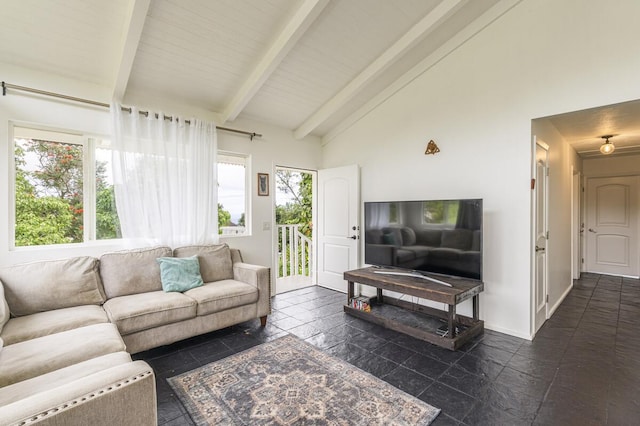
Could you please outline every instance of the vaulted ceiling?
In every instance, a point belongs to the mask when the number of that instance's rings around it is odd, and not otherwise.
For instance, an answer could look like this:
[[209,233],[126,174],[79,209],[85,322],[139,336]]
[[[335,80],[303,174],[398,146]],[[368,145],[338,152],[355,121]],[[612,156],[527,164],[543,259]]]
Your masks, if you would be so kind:
[[[0,71],[3,63],[44,72],[105,87],[105,92],[126,104],[142,99],[153,101],[138,106],[156,108],[155,100],[163,106],[177,104],[209,111],[220,126],[241,117],[267,122],[290,129],[297,139],[312,134],[328,140],[345,129],[517,4],[522,0],[54,0],[3,0],[0,10]],[[601,141],[598,136],[605,133],[621,134],[612,140],[621,148],[616,152],[638,152],[640,143],[639,103],[626,104],[549,117],[567,141],[583,156],[595,154]]]
[[243,117],[264,121],[291,129],[298,139],[310,134],[326,136],[356,119],[399,87],[402,78],[408,81],[459,46],[520,0],[107,0],[6,0],[0,9],[0,61],[108,87],[115,98],[125,102],[146,93],[146,99],[166,99],[214,112],[219,125]]

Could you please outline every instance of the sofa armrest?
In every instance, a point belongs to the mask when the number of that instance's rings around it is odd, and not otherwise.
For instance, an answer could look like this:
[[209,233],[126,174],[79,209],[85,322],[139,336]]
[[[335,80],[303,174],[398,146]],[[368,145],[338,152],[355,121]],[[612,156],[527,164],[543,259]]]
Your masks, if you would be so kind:
[[257,304],[258,313],[257,316],[262,317],[270,314],[271,312],[270,300],[271,294],[270,268],[266,267],[238,262],[233,264],[234,279],[257,287],[259,292],[259,298]]
[[7,405],[0,407],[0,425],[28,425],[38,423],[38,425],[90,425],[94,426],[128,424],[151,426],[157,424],[157,409],[155,379],[153,371],[149,365],[143,361],[136,361],[120,365],[90,375],[76,381],[39,393],[36,388],[31,396]]
[[392,266],[396,265],[396,251],[396,247],[391,245],[375,244],[366,244],[365,255],[365,263],[375,265],[385,265]]

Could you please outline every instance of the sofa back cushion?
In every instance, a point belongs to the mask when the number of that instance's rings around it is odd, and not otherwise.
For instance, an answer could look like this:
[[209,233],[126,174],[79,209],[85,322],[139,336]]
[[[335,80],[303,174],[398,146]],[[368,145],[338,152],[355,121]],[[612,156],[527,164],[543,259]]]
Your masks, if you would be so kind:
[[425,230],[420,230],[416,232],[416,244],[433,247],[440,247],[442,238],[442,231],[437,229],[423,229]]
[[4,326],[10,318],[10,311],[4,295],[4,287],[2,282],[0,280],[0,334]]
[[403,241],[402,234],[400,228],[396,227],[387,227],[383,229],[382,244],[388,245],[392,245],[398,247],[403,246]]
[[473,231],[466,229],[454,229],[452,230],[443,230],[442,233],[441,247],[448,248],[463,250],[470,250],[471,248],[473,236]]
[[203,285],[203,281],[200,272],[199,262],[197,256],[183,258],[169,257],[164,257],[156,259],[160,266],[162,287],[165,292],[184,292],[193,288],[198,287]]
[[100,259],[100,272],[106,295],[108,299],[121,296],[162,290],[160,267],[156,259],[162,257],[172,257],[171,248],[163,246],[149,248],[117,251],[103,254]]
[[244,262],[240,251],[239,249],[230,248],[231,258],[233,264],[238,263],[242,263]]
[[380,229],[370,229],[365,231],[365,243],[368,244],[383,244],[383,231]]
[[5,297],[11,312],[15,316],[21,316],[58,309],[84,305],[100,305],[106,300],[98,269],[98,260],[92,257],[77,257],[68,259],[49,261],[41,261],[15,265],[0,269],[0,279],[4,284]]
[[227,244],[218,244],[216,245],[194,245],[181,247],[174,249],[173,253],[175,257],[184,257],[197,256],[200,264],[200,271],[203,281],[207,283],[228,279],[233,279],[233,263],[230,249]]
[[416,236],[415,231],[411,228],[407,227],[403,227],[400,231],[401,231],[403,246],[411,246],[416,244]]

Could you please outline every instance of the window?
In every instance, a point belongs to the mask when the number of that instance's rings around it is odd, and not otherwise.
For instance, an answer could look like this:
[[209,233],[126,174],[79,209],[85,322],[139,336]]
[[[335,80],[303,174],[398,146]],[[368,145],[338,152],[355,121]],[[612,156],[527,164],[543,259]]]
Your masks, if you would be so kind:
[[14,126],[14,194],[15,210],[14,247],[81,243],[98,239],[111,239],[120,237],[119,223],[115,209],[110,154],[107,147],[108,141],[75,133]]
[[459,207],[459,201],[441,200],[437,201],[427,201],[423,202],[423,224],[432,225],[437,225],[445,227],[456,225]]
[[394,203],[389,203],[389,224],[396,224],[400,223],[399,220],[399,212],[400,208],[399,203],[393,202]]
[[246,216],[247,208],[247,199],[248,175],[247,171],[248,157],[244,155],[221,152],[218,155],[218,216],[219,234],[224,236],[243,235],[249,235],[249,224]]

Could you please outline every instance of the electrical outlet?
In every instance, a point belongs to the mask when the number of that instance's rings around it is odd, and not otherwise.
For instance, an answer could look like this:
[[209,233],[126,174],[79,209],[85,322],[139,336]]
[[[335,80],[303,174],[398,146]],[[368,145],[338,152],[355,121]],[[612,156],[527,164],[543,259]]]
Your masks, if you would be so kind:
[[267,231],[271,230],[271,222],[269,222],[265,221],[264,223],[263,221],[263,231]]

